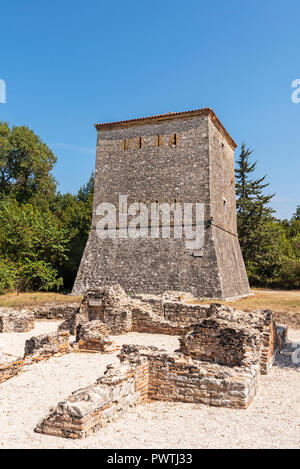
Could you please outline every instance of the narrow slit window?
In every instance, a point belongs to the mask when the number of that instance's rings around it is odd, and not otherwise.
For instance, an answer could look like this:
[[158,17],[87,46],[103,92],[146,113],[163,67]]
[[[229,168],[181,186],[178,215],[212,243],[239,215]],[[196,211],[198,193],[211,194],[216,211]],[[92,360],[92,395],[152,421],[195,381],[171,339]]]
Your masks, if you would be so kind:
[[131,149],[130,148],[130,140],[128,139],[126,139],[122,141],[122,149],[123,151]]
[[172,134],[169,141],[169,145],[172,146],[176,146],[178,142],[177,134],[175,133],[176,134]]
[[163,137],[161,135],[157,135],[155,141],[155,146],[158,147],[162,146],[163,144]]
[[138,137],[137,140],[137,149],[141,149],[143,146],[143,141],[142,137]]

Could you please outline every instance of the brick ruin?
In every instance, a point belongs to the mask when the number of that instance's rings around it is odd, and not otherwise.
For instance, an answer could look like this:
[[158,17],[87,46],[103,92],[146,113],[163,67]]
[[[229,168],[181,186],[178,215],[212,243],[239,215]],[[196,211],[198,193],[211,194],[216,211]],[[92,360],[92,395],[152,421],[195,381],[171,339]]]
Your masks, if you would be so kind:
[[97,351],[105,353],[112,353],[119,350],[121,348],[115,344],[109,335],[107,329],[105,325],[102,321],[97,320],[93,320],[86,323],[81,324],[77,327],[76,336],[76,341],[79,351]]
[[53,356],[60,356],[65,354],[71,352],[72,348],[69,339],[71,335],[67,332],[58,332],[34,336],[25,341],[24,355],[21,357],[17,357],[0,351],[0,383],[4,382],[20,373],[28,365],[49,359]]
[[[183,337],[181,343],[184,351],[189,350],[191,356],[200,360],[216,361],[223,364],[239,365],[250,350],[259,349],[261,366],[261,370],[267,371],[272,365],[276,351],[281,347],[281,339],[284,335],[286,330],[276,326],[274,314],[268,310],[249,313],[222,306],[216,303],[208,304],[196,304],[192,295],[181,292],[166,292],[160,296],[150,295],[138,295],[131,297],[117,284],[88,291],[85,295],[80,306],[71,317],[60,325],[59,330],[66,330],[75,335],[80,325],[97,322],[98,326],[103,324],[108,334],[113,335],[124,334],[131,331],[133,332],[174,335]],[[205,353],[200,352],[204,346]],[[186,335],[192,331],[192,335]],[[230,357],[234,357],[235,363]],[[193,346],[197,351],[193,351]]]
[[120,286],[118,284],[111,286],[105,286],[98,289],[88,291],[85,295],[80,306],[69,319],[63,322],[59,328],[61,330],[67,330],[72,334],[76,334],[76,330],[79,324],[97,319],[103,322],[111,335],[123,334],[131,331],[135,332],[174,335],[181,335],[190,330],[192,324],[196,324],[199,320],[207,316],[216,307],[213,305],[185,304],[186,299],[194,299],[191,295],[185,294],[181,292],[166,292],[162,295],[157,296],[153,295],[137,295],[133,297],[128,296]]
[[[119,351],[120,365],[109,365],[104,375],[91,385],[73,392],[65,401],[59,403],[42,422],[37,425],[36,432],[71,438],[82,438],[99,429],[129,408],[150,399],[157,400],[190,402],[232,408],[247,408],[256,394],[259,375],[268,373],[276,355],[285,345],[288,328],[276,325],[272,311],[260,310],[248,313],[218,304],[204,304],[197,302],[192,295],[182,292],[167,291],[161,295],[142,295],[128,296],[118,284],[87,291],[80,306],[60,325],[57,332],[32,337],[25,342],[24,357],[16,357],[0,352],[0,383],[14,377],[27,366],[57,356],[73,352],[114,353]],[[152,347],[131,345],[123,345],[122,349],[114,343],[113,336],[130,332],[176,335],[179,339],[179,349],[172,353]],[[5,328],[8,332],[26,330],[33,326],[33,316],[24,312],[18,317],[7,312],[1,316]],[[75,335],[75,341],[70,341],[70,334]]]
[[12,308],[0,308],[0,333],[23,332],[28,332],[34,328],[34,316],[32,312],[25,310],[17,311]]
[[120,365],[116,367],[109,366],[102,378],[98,379],[95,384],[79,390],[72,393],[68,399],[59,403],[43,421],[36,426],[36,432],[69,438],[82,438],[99,429],[112,420],[116,418],[130,407],[141,403],[147,399],[196,403],[233,408],[247,408],[256,392],[259,369],[258,365],[232,367],[198,361],[179,353],[168,354],[153,347],[123,346],[120,356]]
[[115,366],[109,365],[103,377],[99,378],[94,384],[74,392],[64,401],[59,403],[42,422],[37,425],[35,432],[70,438],[82,438],[99,429],[128,409],[148,399],[196,403],[233,408],[247,408],[256,394],[259,374],[266,374],[272,365],[275,355],[285,344],[287,329],[283,326],[276,326],[272,311],[256,311],[248,313],[215,304],[207,305],[187,304],[188,299],[179,292],[169,292],[157,297],[146,295],[130,299],[119,286],[115,285],[87,292],[80,307],[71,319],[62,324],[61,328],[76,328],[78,342],[83,341],[83,348],[103,351],[102,346],[103,338],[109,334],[122,334],[130,331],[154,333],[170,333],[179,335],[179,349],[171,354],[153,347],[144,347],[132,345],[123,345],[119,358],[121,363]]

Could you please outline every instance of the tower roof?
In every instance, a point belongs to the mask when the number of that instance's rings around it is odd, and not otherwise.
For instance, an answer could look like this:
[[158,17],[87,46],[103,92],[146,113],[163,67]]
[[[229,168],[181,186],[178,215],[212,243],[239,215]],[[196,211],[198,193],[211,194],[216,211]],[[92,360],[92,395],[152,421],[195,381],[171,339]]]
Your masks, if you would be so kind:
[[99,123],[95,124],[96,130],[111,130],[128,127],[145,125],[150,124],[156,124],[173,120],[186,119],[195,118],[204,116],[208,116],[233,149],[235,149],[237,145],[220,121],[212,109],[208,108],[203,108],[197,110],[178,112],[169,112],[171,113],[157,115],[140,118],[119,121],[106,123]]

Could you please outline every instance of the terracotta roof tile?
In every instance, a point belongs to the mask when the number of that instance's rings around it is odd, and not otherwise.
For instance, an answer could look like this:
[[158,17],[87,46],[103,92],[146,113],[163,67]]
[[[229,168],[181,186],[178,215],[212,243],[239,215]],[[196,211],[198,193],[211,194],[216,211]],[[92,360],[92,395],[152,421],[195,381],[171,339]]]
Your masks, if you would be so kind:
[[187,118],[200,117],[205,115],[210,117],[211,120],[218,129],[223,135],[232,148],[235,149],[237,145],[236,144],[230,135],[217,117],[213,110],[209,108],[204,108],[196,110],[179,112],[171,112],[169,113],[151,116],[133,119],[118,121],[106,123],[99,123],[95,124],[96,130],[111,130],[120,128],[124,128],[134,126],[145,125],[149,123],[158,123],[165,122],[170,120],[174,120]]

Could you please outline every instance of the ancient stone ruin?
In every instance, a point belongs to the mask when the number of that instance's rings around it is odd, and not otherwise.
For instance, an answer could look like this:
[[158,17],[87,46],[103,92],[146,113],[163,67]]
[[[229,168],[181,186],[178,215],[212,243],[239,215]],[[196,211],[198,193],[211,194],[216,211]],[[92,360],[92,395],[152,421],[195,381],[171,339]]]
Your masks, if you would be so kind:
[[30,311],[20,310],[22,311],[17,311],[12,308],[0,308],[0,333],[21,332],[27,332],[34,328],[34,315]]
[[121,348],[116,345],[108,334],[108,330],[103,322],[98,320],[93,320],[86,323],[81,324],[77,327],[76,336],[76,341],[78,345],[78,349],[81,351],[97,351],[107,353],[111,353],[119,350]]
[[248,313],[216,304],[207,305],[195,304],[191,298],[178,292],[168,292],[160,296],[139,295],[135,298],[127,296],[120,286],[116,285],[87,292],[80,307],[69,320],[62,324],[61,329],[76,329],[78,342],[82,341],[83,348],[103,351],[103,338],[109,333],[113,335],[130,331],[154,333],[170,333],[179,336],[179,349],[172,354],[154,347],[144,347],[132,345],[124,345],[119,356],[120,364],[115,366],[109,365],[103,377],[99,378],[95,384],[74,392],[64,401],[59,403],[36,428],[37,432],[70,438],[81,438],[99,429],[130,407],[141,403],[147,399],[188,402],[233,408],[247,408],[256,394],[259,375],[266,374],[272,365],[275,355],[284,345],[287,331],[285,327],[276,325],[272,311],[267,310]]
[[38,361],[49,358],[54,355],[59,355],[70,352],[70,347],[69,338],[70,336],[68,332],[54,332],[49,334],[42,334],[31,338],[25,341],[25,346],[24,357],[26,358],[30,357],[31,361]]
[[25,343],[24,355],[20,357],[13,356],[0,351],[0,383],[6,381],[15,376],[25,369],[26,366],[35,363],[46,360],[54,356],[60,356],[70,352],[71,350],[71,345],[69,339],[71,335],[67,332],[56,332],[49,334],[43,334],[29,338]]
[[[230,298],[250,294],[250,289],[237,235],[234,164],[235,143],[212,110],[207,108],[192,111],[167,114],[125,121],[102,124],[96,124],[97,134],[95,181],[92,224],[90,233],[73,289],[73,294],[83,294],[89,289],[118,282],[127,292],[159,294],[167,290],[180,290],[191,291],[196,297],[219,298]],[[204,242],[200,247],[186,248],[187,236],[175,237],[173,231],[182,227],[183,221],[176,218],[174,211],[185,203],[204,204]],[[134,216],[128,209],[133,203],[141,204],[150,217],[153,203],[159,214],[157,235],[136,237],[130,235]],[[101,203],[110,204],[115,207],[118,213],[114,230],[115,237],[97,235],[97,225],[102,218],[97,208]],[[163,204],[167,204],[171,211],[170,222],[165,221],[161,215]],[[162,236],[162,229],[171,227],[170,237]],[[196,223],[195,213],[191,225]]]

